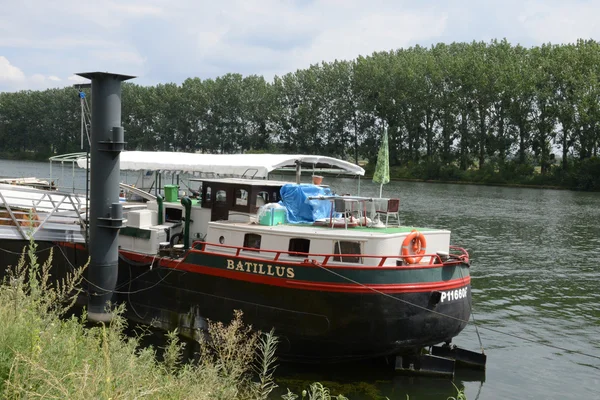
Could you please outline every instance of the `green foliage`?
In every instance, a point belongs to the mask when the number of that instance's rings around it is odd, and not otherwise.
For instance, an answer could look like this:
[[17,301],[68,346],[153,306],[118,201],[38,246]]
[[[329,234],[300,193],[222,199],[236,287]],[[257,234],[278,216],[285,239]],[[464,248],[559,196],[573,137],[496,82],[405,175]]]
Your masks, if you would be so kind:
[[447,181],[454,182],[463,180],[464,172],[455,165],[451,164],[449,165],[444,165],[440,166],[439,171],[439,179],[443,181]]
[[532,165],[525,163],[521,163],[515,160],[510,161],[506,162],[499,167],[499,172],[504,182],[514,182],[525,183],[534,176],[534,168]]
[[467,398],[465,394],[464,393],[464,389],[459,389],[452,381],[452,384],[455,388],[457,392],[457,394],[455,397],[453,396],[448,397],[447,400],[467,400]]
[[[382,124],[388,127],[390,166],[400,168],[404,179],[471,180],[484,183],[558,184],[583,190],[597,190],[594,178],[587,171],[588,165],[580,162],[597,155],[600,145],[600,44],[593,40],[580,40],[572,44],[531,47],[513,46],[504,39],[487,42],[439,44],[426,48],[419,46],[376,53],[349,61],[325,62],[275,78],[272,83],[259,76],[226,75],[212,79],[189,78],[180,85],[171,83],[145,87],[129,83],[123,85],[123,124],[127,135],[128,149],[217,153],[276,152],[321,154],[356,161],[360,159],[376,160]],[[17,155],[27,157],[74,151],[79,147],[79,106],[76,88],[66,88],[34,92],[0,93],[0,139],[4,156]],[[554,172],[553,151],[559,152],[560,166],[566,173]],[[540,177],[527,171],[534,166],[540,166]],[[469,172],[474,167],[481,172]]]
[[[328,388],[330,393],[342,393],[355,395],[364,398],[381,399],[382,397],[379,389],[375,384],[368,382],[350,382],[328,381],[321,381],[320,384]],[[305,396],[307,396],[311,387],[315,382],[310,378],[304,379],[298,375],[293,378],[286,377],[286,378],[281,377],[277,380],[281,386],[288,388],[288,393],[292,393],[292,397],[294,396],[299,397],[293,392],[302,394],[305,390]],[[290,387],[294,392],[289,391]]]
[[[260,338],[260,345],[256,346],[260,336],[242,323],[242,314],[237,312],[229,325],[209,323],[210,340],[201,342],[202,353],[198,364],[182,364],[181,358],[184,345],[178,340],[177,332],[168,333],[162,361],[158,361],[154,347],[140,347],[140,337],[127,337],[124,332],[127,323],[122,316],[123,306],[118,307],[110,324],[91,327],[87,326],[85,312],[81,317],[59,318],[74,301],[84,267],[80,268],[59,284],[52,284],[49,273],[51,258],[42,266],[37,263],[36,244],[32,241],[17,266],[9,269],[0,291],[0,397],[7,399],[39,398],[50,399],[129,399],[138,398],[163,399],[264,399],[275,386],[272,379],[275,346],[277,342],[272,332]],[[253,371],[258,378],[258,382],[252,382]]]
[[260,380],[256,384],[256,392],[257,398],[266,400],[271,392],[277,387],[274,381],[275,363],[277,359],[275,353],[278,342],[277,338],[274,334],[274,330],[269,331],[271,332],[262,335],[259,339],[259,347],[260,351],[252,368]]
[[0,318],[3,322],[0,326],[0,393],[11,383],[6,379],[15,372],[15,360],[28,359],[39,354],[44,346],[53,339],[53,335],[48,336],[48,332],[56,332],[54,328],[60,324],[59,319],[74,303],[79,292],[78,287],[82,277],[85,267],[78,268],[71,274],[65,278],[55,282],[51,279],[50,270],[52,255],[52,249],[46,262],[41,267],[37,261],[37,246],[32,238],[29,245],[22,255],[17,265],[8,269],[0,290]]
[[580,161],[576,166],[572,175],[572,184],[577,190],[600,191],[600,157],[591,157],[591,158]]
[[[315,382],[309,385],[308,389],[302,390],[300,399],[305,400],[349,400],[342,395],[332,396],[330,393],[329,389],[325,387],[320,382]],[[299,398],[299,396],[289,391],[289,388],[287,394],[282,395],[282,399],[287,400],[295,400]]]

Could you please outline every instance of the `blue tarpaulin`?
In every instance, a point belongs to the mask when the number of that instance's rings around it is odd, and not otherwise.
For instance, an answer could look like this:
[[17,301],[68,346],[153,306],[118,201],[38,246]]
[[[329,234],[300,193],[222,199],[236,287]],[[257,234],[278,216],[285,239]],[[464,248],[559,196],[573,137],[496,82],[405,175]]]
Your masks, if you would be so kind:
[[281,199],[280,204],[287,208],[287,223],[312,223],[316,220],[322,218],[330,218],[332,205],[330,201],[322,200],[309,200],[308,197],[323,196],[331,196],[331,189],[325,188],[311,184],[285,184],[280,191]]

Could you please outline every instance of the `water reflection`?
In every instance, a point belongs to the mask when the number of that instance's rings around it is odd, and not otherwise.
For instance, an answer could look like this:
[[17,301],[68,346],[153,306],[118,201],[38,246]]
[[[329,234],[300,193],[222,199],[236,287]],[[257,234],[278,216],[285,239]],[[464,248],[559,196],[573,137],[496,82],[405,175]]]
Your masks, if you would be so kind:
[[[279,388],[272,397],[277,398],[289,389],[298,394],[313,382],[320,382],[330,389],[332,395],[342,394],[352,399],[406,399],[407,395],[412,399],[446,399],[450,396],[456,396],[457,388],[464,389],[467,382],[474,383],[481,389],[485,381],[485,372],[465,369],[457,369],[454,380],[424,377],[406,376],[395,373],[392,364],[387,363],[383,360],[371,360],[344,364],[324,365],[320,366],[291,364],[283,364],[279,366],[277,372]],[[468,399],[477,399],[478,395],[474,394]]]

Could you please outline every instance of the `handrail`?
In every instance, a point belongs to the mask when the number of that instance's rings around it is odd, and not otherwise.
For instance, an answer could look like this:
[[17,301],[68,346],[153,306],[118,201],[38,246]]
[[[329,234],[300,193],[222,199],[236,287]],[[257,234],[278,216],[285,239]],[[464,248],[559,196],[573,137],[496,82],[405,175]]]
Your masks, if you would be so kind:
[[[15,226],[21,237],[26,240],[32,237],[50,223],[55,224],[51,229],[56,229],[57,225],[69,231],[78,230],[84,230],[85,222],[82,216],[85,207],[78,196],[69,193],[51,192],[30,188],[17,187],[9,185],[0,185],[0,208],[6,211],[7,215],[0,216],[0,221],[10,221],[1,225]],[[77,225],[77,229],[71,228]]]
[[123,183],[118,184],[122,189],[126,189],[145,199],[149,201],[156,201],[157,197],[157,196],[153,195],[150,193],[142,189],[134,187],[134,186]]
[[[302,256],[306,258],[299,264],[317,264],[321,266],[336,267],[347,267],[347,265],[328,264],[332,258],[354,257],[372,259],[380,259],[379,263],[376,265],[356,265],[357,268],[364,267],[362,268],[383,267],[387,259],[400,259],[404,260],[413,256],[393,255],[384,256],[380,255],[350,254],[328,254],[308,253],[280,250],[257,249],[247,247],[195,241],[189,251],[192,252],[201,252],[206,251],[206,247],[209,246],[235,250],[235,256],[239,257],[241,251],[248,251],[256,253],[260,253],[275,254],[272,261],[279,261],[281,255],[294,256]],[[439,254],[426,254],[422,257],[429,257],[429,263],[408,264],[401,267],[421,267],[438,266],[446,264],[452,264],[468,262],[468,254],[465,249],[458,247],[450,246],[450,250],[456,250],[461,251],[461,254],[451,254],[448,261],[444,262]],[[323,261],[319,262],[313,258],[322,257]]]

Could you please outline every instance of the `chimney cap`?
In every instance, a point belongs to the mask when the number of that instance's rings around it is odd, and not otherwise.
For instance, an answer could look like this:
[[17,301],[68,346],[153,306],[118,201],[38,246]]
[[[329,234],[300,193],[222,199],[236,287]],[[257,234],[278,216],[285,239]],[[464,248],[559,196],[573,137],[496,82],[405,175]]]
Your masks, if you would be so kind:
[[76,75],[89,79],[101,79],[112,78],[117,80],[124,81],[131,79],[136,78],[136,76],[128,75],[113,73],[106,72],[102,72],[96,71],[98,72],[90,72],[76,73]]

